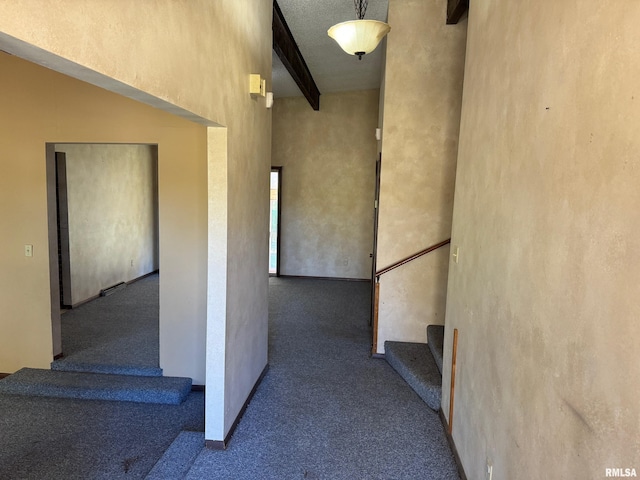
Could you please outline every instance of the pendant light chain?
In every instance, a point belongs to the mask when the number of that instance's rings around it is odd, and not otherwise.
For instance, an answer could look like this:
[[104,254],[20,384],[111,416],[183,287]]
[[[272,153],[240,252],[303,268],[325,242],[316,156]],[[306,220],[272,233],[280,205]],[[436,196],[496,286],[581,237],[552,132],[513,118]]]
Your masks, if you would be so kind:
[[360,20],[364,19],[364,18],[368,4],[368,0],[354,0],[354,5],[356,13],[357,18]]

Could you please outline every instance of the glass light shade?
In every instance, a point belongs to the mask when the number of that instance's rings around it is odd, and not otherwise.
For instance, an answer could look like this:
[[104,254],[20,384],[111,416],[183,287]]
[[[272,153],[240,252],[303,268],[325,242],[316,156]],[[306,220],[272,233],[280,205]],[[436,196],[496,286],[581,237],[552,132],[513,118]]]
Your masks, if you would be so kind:
[[360,57],[375,50],[381,40],[391,29],[387,23],[375,20],[354,20],[337,24],[331,27],[328,31],[328,35],[336,41],[345,52],[351,55],[357,55]]

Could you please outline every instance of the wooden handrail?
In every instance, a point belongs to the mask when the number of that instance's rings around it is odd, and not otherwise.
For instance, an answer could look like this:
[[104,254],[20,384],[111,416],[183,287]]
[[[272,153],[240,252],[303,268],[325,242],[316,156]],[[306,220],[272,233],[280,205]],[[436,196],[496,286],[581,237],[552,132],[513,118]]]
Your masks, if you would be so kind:
[[423,250],[401,260],[376,272],[375,276],[377,281],[381,275],[401,266],[414,260],[441,247],[450,243],[451,239],[450,238],[446,240],[437,244],[431,246]]

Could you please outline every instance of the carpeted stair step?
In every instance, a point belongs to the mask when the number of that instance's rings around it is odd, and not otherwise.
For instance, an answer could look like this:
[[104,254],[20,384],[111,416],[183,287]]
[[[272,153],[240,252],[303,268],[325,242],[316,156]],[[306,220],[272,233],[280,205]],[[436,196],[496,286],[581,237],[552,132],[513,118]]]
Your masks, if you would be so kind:
[[158,367],[147,366],[143,365],[122,365],[78,362],[70,359],[69,360],[62,358],[51,363],[51,369],[56,371],[94,373],[133,376],[156,377],[161,377],[163,373],[162,369]]
[[164,480],[168,479],[177,480],[185,478],[195,460],[204,447],[205,443],[204,432],[195,432],[183,431],[177,437],[145,478],[147,480]]
[[427,344],[419,343],[385,341],[385,359],[401,376],[430,408],[436,411],[440,409],[441,399],[441,375]]
[[149,377],[55,371],[40,369],[24,368],[0,381],[0,394],[32,395],[39,396],[96,400],[125,401],[143,403],[168,404],[181,404],[190,393],[192,380],[188,378],[174,377]]
[[442,375],[443,365],[443,356],[444,334],[444,326],[440,325],[429,325],[427,328],[427,340],[429,348],[434,358],[440,374]]

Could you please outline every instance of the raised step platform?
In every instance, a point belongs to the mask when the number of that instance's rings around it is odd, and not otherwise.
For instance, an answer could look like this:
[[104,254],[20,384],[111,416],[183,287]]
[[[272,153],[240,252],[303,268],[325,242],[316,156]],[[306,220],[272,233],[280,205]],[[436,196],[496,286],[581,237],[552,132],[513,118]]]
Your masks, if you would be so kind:
[[94,373],[120,375],[152,377],[161,377],[163,373],[162,369],[158,367],[154,367],[143,365],[126,365],[104,364],[89,362],[80,362],[76,360],[62,358],[51,363],[51,370],[67,372],[75,372]]
[[441,405],[441,374],[427,344],[420,343],[385,341],[385,357],[387,361],[425,402],[432,409],[438,411]]
[[147,480],[164,480],[168,479],[177,480],[185,478],[198,455],[205,446],[205,438],[203,432],[195,432],[183,431],[177,437],[145,478]]
[[440,325],[429,325],[427,328],[427,340],[429,348],[434,358],[441,375],[442,375],[443,365],[443,357],[444,335],[444,326]]
[[192,381],[188,378],[174,377],[149,377],[56,371],[40,369],[24,368],[0,381],[0,394],[26,395],[95,400],[125,401],[143,403],[166,404],[181,404],[190,393]]

